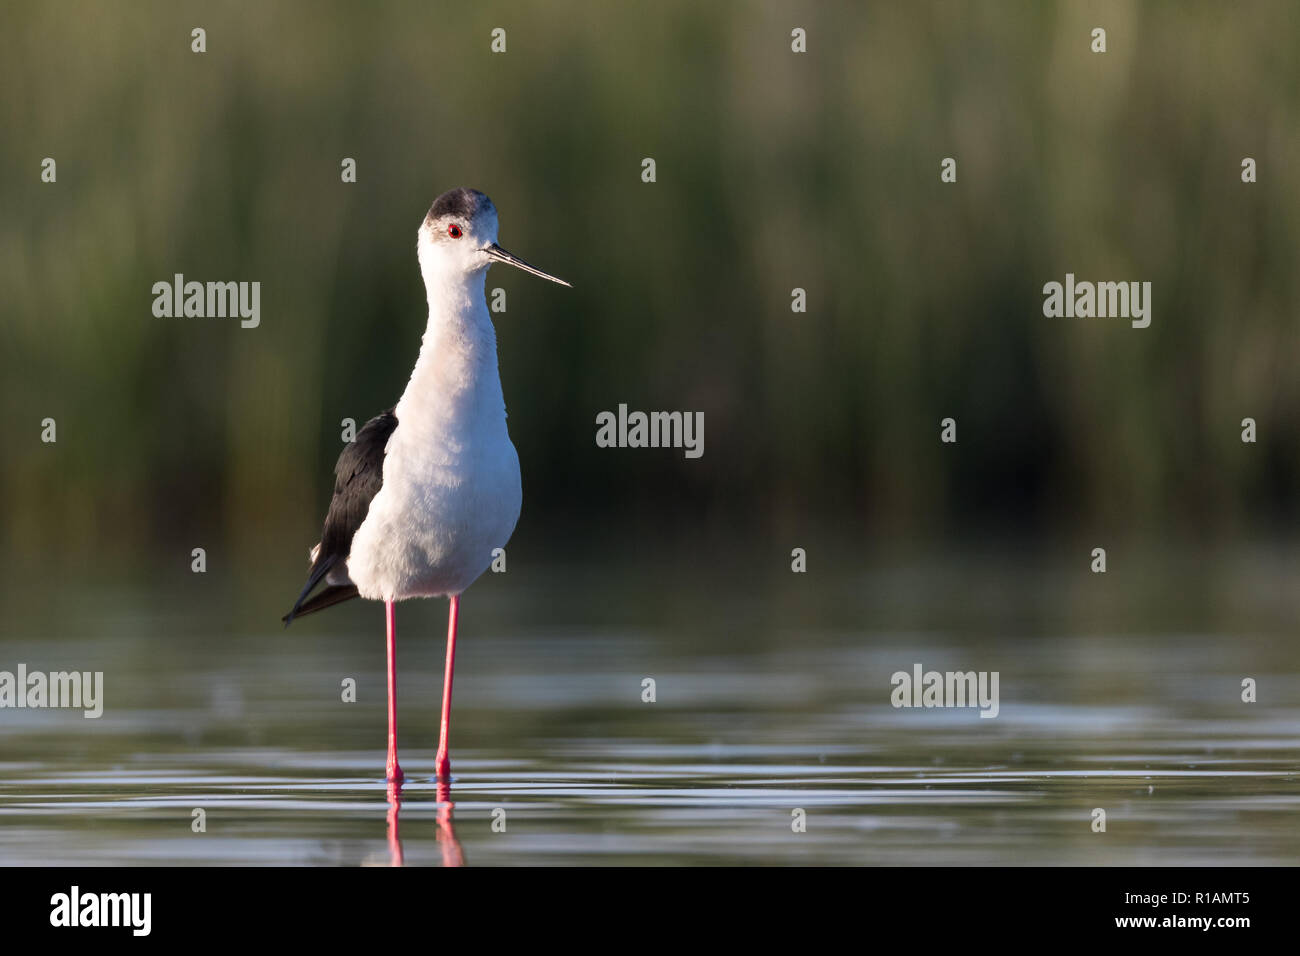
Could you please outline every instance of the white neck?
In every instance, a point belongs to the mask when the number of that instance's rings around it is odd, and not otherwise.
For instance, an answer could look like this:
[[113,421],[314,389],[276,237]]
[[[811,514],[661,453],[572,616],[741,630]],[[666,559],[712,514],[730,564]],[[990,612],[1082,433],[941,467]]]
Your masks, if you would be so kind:
[[417,362],[396,411],[400,431],[415,441],[437,440],[448,455],[455,456],[486,431],[494,433],[499,422],[500,433],[505,435],[505,407],[499,378],[495,333],[487,307],[485,295],[486,268],[469,274],[423,269],[429,305],[428,321]]

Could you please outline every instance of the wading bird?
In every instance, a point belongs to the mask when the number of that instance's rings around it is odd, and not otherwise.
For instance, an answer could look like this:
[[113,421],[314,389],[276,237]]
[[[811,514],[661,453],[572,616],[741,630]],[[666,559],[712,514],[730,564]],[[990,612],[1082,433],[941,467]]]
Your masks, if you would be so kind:
[[494,550],[506,546],[521,511],[521,482],[518,456],[508,434],[494,332],[485,297],[485,272],[496,261],[566,286],[570,284],[535,268],[497,245],[498,219],[494,205],[484,193],[459,187],[437,197],[418,232],[417,252],[428,301],[428,321],[419,356],[399,403],[367,422],[338,458],[334,493],[318,544],[310,551],[310,576],[284,622],[355,597],[385,602],[387,634],[388,742],[387,777],[391,783],[403,780],[396,749],[395,602],[411,597],[449,597],[447,652],[436,775],[440,781],[450,779],[449,726],[460,594],[490,566]]

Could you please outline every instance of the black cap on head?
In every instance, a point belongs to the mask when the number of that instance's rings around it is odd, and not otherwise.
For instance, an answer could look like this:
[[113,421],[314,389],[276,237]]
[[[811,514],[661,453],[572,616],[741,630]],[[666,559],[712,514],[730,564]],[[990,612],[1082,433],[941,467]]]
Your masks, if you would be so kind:
[[436,199],[430,209],[426,218],[429,222],[447,216],[453,216],[470,222],[484,210],[492,208],[493,204],[487,195],[477,190],[461,187],[446,191]]

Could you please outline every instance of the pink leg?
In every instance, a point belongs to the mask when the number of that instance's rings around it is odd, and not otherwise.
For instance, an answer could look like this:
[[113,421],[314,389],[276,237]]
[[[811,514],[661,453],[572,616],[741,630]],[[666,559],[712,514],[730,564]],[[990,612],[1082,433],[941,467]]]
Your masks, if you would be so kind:
[[440,741],[435,763],[437,779],[446,781],[450,779],[449,740],[449,727],[459,606],[459,595],[450,597],[446,665],[441,720]]
[[395,653],[395,615],[393,601],[387,601],[386,606],[387,640],[387,679],[388,701],[388,752],[386,773],[387,781],[400,784],[405,777],[398,763],[396,737],[396,676]]

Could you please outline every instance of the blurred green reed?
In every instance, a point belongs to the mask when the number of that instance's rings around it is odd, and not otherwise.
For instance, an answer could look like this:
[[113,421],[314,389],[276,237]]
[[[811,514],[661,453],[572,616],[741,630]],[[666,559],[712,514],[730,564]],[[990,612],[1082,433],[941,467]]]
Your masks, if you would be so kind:
[[[973,531],[1181,535],[1217,539],[1295,527],[1300,469],[1300,201],[1294,157],[1300,155],[1300,6],[1274,3],[575,3],[183,4],[78,1],[6,6],[0,17],[0,394],[6,431],[0,477],[0,545],[13,568],[83,559],[128,563],[206,541],[226,559],[303,562],[327,502],[343,416],[363,420],[397,399],[417,350],[425,313],[414,248],[416,227],[436,193],[462,183],[487,190],[501,211],[503,245],[574,283],[573,292],[494,269],[488,283],[508,290],[508,312],[498,318],[502,376],[526,485],[522,534],[597,528],[642,536],[776,534],[822,522],[847,538],[891,536],[936,540]],[[705,411],[706,455],[596,449],[594,416],[617,406]],[[261,327],[242,331],[235,320],[154,318],[150,287],[173,277],[262,282]],[[1064,277],[1153,282],[1153,324],[1042,317],[1042,287]],[[958,419],[958,445],[939,444],[939,419]],[[1092,27],[1108,29],[1108,53],[1089,52]],[[940,183],[940,160],[958,159],[958,183]],[[1240,182],[1242,157],[1258,160],[1259,183]],[[808,53],[790,53],[792,27],[808,30]],[[357,159],[359,182],[340,183],[342,158]],[[1245,416],[1258,420],[1258,444],[1239,441]],[[507,29],[507,53],[489,52],[492,28]],[[39,441],[43,418],[57,420],[58,444]],[[39,181],[45,156],[57,159],[57,184]],[[792,288],[807,290],[808,312],[791,313]],[[193,27],[207,30],[207,53],[190,52]],[[645,156],[657,160],[657,183],[640,182]]]

